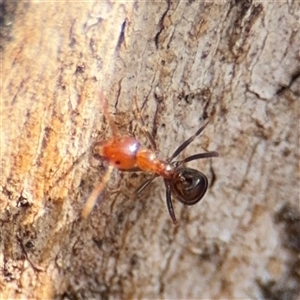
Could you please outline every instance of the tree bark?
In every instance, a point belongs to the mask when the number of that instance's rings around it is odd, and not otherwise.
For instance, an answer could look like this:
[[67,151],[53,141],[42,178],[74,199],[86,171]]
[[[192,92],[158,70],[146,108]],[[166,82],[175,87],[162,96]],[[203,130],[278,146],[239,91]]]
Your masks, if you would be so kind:
[[[2,29],[1,142],[1,262],[0,289],[2,298],[77,299],[183,299],[260,298],[273,299],[278,296],[296,300],[300,290],[299,168],[300,4],[296,1],[278,3],[234,1],[218,4],[195,1],[181,2],[107,2],[91,2],[3,3],[4,15]],[[209,177],[210,187],[202,202],[189,208],[173,200],[179,225],[173,226],[165,205],[165,188],[159,178],[138,197],[129,196],[150,174],[116,171],[100,197],[102,201],[85,221],[80,217],[86,198],[103,177],[107,164],[93,157],[94,142],[110,139],[114,133],[108,120],[112,119],[119,135],[133,135],[149,146],[137,117],[134,96],[136,98],[147,128],[157,143],[160,157],[167,158],[206,121],[211,120],[203,133],[186,149],[181,157],[205,151],[219,151],[219,158],[190,162],[190,166],[200,170]],[[110,113],[106,116],[101,98],[103,94]]]

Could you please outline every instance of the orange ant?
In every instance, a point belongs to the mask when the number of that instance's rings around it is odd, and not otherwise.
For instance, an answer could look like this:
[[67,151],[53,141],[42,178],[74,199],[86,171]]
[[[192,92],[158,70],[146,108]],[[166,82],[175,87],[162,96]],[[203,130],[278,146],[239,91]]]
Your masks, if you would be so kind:
[[[179,161],[172,161],[206,128],[208,122],[198,129],[195,134],[181,144],[167,160],[158,159],[157,154],[157,148],[154,139],[145,127],[144,122],[138,107],[136,98],[134,98],[138,113],[139,118],[142,125],[142,129],[149,140],[153,149],[144,148],[136,138],[128,136],[120,137],[115,136],[109,141],[96,143],[94,153],[108,161],[109,165],[107,170],[101,182],[93,191],[89,197],[82,212],[82,216],[85,218],[89,215],[100,193],[101,193],[109,179],[114,168],[124,171],[147,171],[153,173],[152,177],[144,182],[134,193],[139,194],[157,177],[162,176],[166,189],[166,201],[170,217],[175,225],[177,222],[173,207],[171,194],[173,196],[185,205],[194,205],[202,199],[208,187],[208,181],[206,176],[198,170],[186,167],[185,163],[195,160],[206,158],[217,157],[219,153],[214,151],[196,154]],[[106,104],[103,104],[104,113],[114,134],[116,132],[114,125],[106,111]]]

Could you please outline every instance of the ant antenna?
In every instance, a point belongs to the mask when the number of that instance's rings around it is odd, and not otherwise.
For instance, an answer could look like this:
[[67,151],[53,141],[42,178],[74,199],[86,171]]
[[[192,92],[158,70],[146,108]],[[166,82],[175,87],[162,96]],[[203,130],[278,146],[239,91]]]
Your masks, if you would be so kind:
[[104,175],[102,180],[94,189],[87,200],[84,207],[82,211],[82,217],[86,219],[92,210],[95,204],[98,197],[103,190],[106,184],[109,180],[111,176],[114,166],[110,164]]
[[145,123],[142,116],[141,110],[139,109],[136,96],[134,96],[135,105],[137,110],[137,116],[141,124],[141,128],[144,134],[148,139],[149,140],[153,151],[156,152],[157,152],[157,146],[155,141],[153,137],[148,130],[145,125]]
[[99,95],[100,101],[100,103],[102,107],[104,117],[105,117],[106,120],[107,118],[108,124],[112,132],[113,137],[115,138],[117,135],[117,130],[116,126],[111,117],[108,111],[108,106],[104,96],[102,92],[100,92],[100,97]]

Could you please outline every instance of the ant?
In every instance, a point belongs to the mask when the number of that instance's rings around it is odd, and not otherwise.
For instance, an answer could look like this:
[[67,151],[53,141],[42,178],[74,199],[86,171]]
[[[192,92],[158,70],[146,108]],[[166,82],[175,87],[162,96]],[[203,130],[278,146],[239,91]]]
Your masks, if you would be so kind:
[[[136,138],[128,136],[118,137],[114,133],[116,133],[115,126],[111,120],[107,111],[106,103],[102,103],[105,115],[113,132],[113,139],[103,142],[95,143],[94,154],[103,158],[108,161],[109,165],[107,170],[100,184],[93,190],[88,199],[82,212],[82,216],[85,218],[89,215],[99,195],[102,191],[109,180],[113,169],[116,168],[122,171],[145,171],[150,172],[154,175],[137,188],[135,195],[139,194],[157,177],[162,176],[166,189],[166,201],[170,217],[175,225],[177,222],[172,202],[172,196],[177,199],[185,205],[194,205],[202,199],[208,187],[208,181],[206,176],[198,170],[186,167],[185,163],[195,160],[206,158],[218,157],[218,152],[213,151],[209,152],[195,154],[178,161],[172,161],[206,128],[208,122],[198,129],[195,134],[181,144],[167,160],[158,159],[157,154],[157,149],[155,141],[149,132],[145,127],[143,119],[138,107],[136,97],[134,97],[139,119],[144,133],[151,143],[152,149],[144,148]],[[101,100],[104,101],[101,95]]]

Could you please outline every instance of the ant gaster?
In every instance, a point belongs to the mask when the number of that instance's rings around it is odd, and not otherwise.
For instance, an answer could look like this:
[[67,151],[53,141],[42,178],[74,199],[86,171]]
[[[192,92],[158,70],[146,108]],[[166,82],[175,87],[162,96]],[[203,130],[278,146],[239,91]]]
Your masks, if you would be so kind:
[[[116,168],[122,171],[145,171],[153,173],[152,177],[144,182],[135,192],[136,195],[140,193],[157,177],[162,175],[166,189],[166,200],[169,213],[174,224],[177,224],[172,202],[172,195],[185,205],[192,205],[200,201],[203,197],[208,187],[208,181],[206,176],[198,170],[186,167],[185,164],[191,161],[206,158],[217,157],[219,153],[215,151],[195,154],[178,161],[172,161],[206,128],[208,122],[198,129],[195,134],[181,144],[168,159],[162,160],[157,157],[156,143],[151,135],[145,127],[143,119],[138,108],[138,115],[142,125],[142,129],[152,145],[152,149],[144,148],[136,138],[128,136],[118,137],[114,134],[113,139],[106,142],[98,142],[95,146],[94,153],[108,161],[109,165],[107,170],[101,182],[93,191],[89,197],[81,214],[85,218],[89,215],[99,195],[102,191],[110,178],[113,169]],[[107,113],[106,103],[103,104],[104,112],[110,124],[111,129],[116,133],[114,125]],[[138,107],[136,97],[135,99],[136,107]]]

